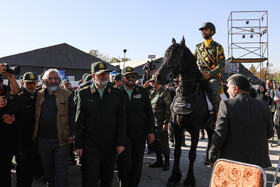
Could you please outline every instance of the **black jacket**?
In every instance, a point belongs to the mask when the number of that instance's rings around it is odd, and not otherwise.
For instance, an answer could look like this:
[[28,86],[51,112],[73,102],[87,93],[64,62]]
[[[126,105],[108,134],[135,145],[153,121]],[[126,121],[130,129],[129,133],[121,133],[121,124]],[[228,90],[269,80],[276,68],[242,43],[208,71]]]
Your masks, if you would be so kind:
[[147,134],[154,133],[155,133],[155,125],[153,113],[148,91],[144,88],[136,85],[134,85],[134,89],[131,96],[131,101],[129,101],[129,97],[123,86],[121,88],[122,92],[123,91],[125,103],[126,122],[127,128],[127,136],[133,139],[144,138],[145,138]]
[[35,119],[35,106],[37,95],[36,93],[33,94],[29,92],[24,88],[21,88],[20,92],[16,95],[15,95],[11,101],[8,109],[8,113],[11,113],[15,115],[16,121],[15,119],[16,133],[16,139],[17,151],[19,152],[23,152],[33,147],[32,134],[34,129]]
[[126,122],[125,123],[124,103],[123,94],[121,90],[108,85],[107,86],[104,91],[102,99],[94,84],[93,84],[78,91],[77,98],[76,122],[75,127],[74,133],[75,137],[76,149],[82,149],[87,146],[93,146],[96,148],[106,147],[121,146],[125,146]]

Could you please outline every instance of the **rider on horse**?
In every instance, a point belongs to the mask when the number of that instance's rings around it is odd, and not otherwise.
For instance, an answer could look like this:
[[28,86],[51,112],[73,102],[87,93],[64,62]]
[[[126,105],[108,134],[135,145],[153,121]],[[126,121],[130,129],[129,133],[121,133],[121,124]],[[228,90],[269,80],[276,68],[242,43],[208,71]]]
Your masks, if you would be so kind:
[[225,68],[225,59],[223,47],[218,43],[213,40],[212,37],[216,32],[215,26],[210,22],[206,22],[198,29],[202,32],[202,36],[205,40],[201,43],[197,44],[194,53],[196,59],[200,70],[202,74],[202,78],[206,83],[206,90],[209,97],[214,106],[214,112],[216,113],[218,112],[219,104],[221,100],[220,93],[223,91],[222,86],[221,73]]

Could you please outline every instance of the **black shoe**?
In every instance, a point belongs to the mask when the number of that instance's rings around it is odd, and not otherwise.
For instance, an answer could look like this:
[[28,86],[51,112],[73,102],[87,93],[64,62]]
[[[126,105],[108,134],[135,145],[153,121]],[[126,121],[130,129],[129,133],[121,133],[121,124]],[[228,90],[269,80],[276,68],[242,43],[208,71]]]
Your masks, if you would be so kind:
[[200,140],[201,138],[201,140],[205,139],[205,136],[201,136]]
[[184,142],[183,144],[182,142],[181,147],[187,147],[187,146]]
[[163,161],[162,160],[160,161],[158,160],[154,162],[155,163],[149,164],[150,169],[151,168],[163,167]]

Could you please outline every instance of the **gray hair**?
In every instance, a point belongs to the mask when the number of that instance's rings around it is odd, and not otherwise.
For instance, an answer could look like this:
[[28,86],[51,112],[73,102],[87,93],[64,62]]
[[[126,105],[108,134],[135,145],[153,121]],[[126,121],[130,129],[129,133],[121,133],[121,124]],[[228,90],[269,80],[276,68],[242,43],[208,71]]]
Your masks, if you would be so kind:
[[231,84],[237,86],[240,90],[248,92],[250,88],[250,84],[248,80],[244,75],[240,74],[235,74],[231,76],[227,79],[227,82],[231,81]]
[[46,82],[49,77],[49,74],[52,73],[57,73],[59,78],[59,84],[58,82],[59,87],[62,81],[62,78],[60,74],[57,69],[47,69],[49,70],[45,71],[41,79],[42,80],[42,84],[46,87]]

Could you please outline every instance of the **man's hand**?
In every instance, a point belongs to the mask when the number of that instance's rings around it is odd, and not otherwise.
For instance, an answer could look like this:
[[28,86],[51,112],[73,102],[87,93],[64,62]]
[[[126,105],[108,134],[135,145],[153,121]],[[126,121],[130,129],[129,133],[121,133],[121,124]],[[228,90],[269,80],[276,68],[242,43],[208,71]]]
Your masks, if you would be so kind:
[[2,117],[4,123],[9,124],[9,125],[13,123],[15,121],[15,117],[13,113],[11,116],[7,114],[4,114]]
[[168,124],[164,124],[163,127],[163,131],[167,131],[168,129]]
[[74,138],[73,137],[69,137],[68,139],[68,143],[71,144],[74,142]]
[[146,81],[146,83],[144,83],[143,87],[146,88],[148,88],[150,84],[150,81]]
[[149,133],[151,134],[148,134],[148,140],[149,144],[152,144],[155,139],[155,135],[153,133]]
[[206,80],[210,78],[211,76],[212,75],[206,72],[202,72],[202,78]]
[[117,149],[117,154],[119,155],[124,151],[125,147],[123,146],[118,146]]
[[5,107],[7,105],[7,101],[5,97],[1,96],[0,97],[0,109]]
[[83,149],[79,149],[75,150],[76,154],[80,157],[82,157]]

